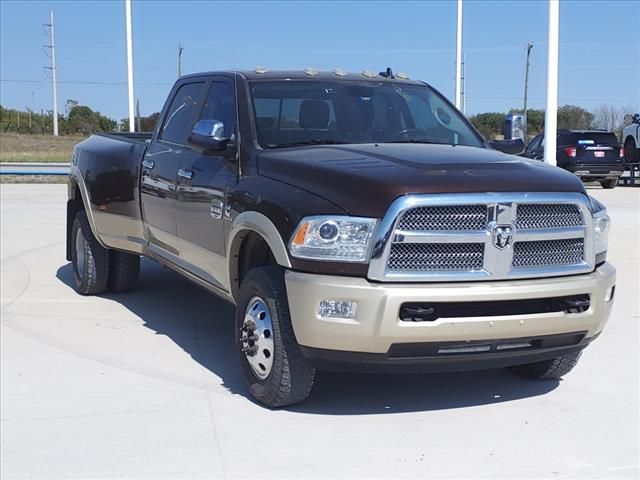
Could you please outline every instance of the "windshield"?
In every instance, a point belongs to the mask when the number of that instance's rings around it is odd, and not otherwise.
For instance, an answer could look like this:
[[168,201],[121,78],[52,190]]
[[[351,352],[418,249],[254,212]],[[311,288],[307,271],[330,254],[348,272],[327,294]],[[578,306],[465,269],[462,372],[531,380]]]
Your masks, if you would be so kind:
[[483,141],[466,122],[458,111],[430,87],[386,82],[328,81],[280,81],[254,81],[250,85],[257,127],[258,141],[263,148],[281,148],[291,146],[313,144],[405,143],[429,143],[483,147]]

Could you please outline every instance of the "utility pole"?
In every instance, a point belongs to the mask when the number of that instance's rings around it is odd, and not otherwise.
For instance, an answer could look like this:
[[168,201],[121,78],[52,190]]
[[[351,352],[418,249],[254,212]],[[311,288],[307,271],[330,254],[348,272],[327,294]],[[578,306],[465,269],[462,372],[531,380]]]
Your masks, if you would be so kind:
[[55,44],[54,19],[53,11],[50,12],[50,23],[42,26],[49,28],[51,37],[50,44],[45,46],[45,48],[49,48],[51,53],[51,67],[44,67],[51,70],[53,106],[52,110],[53,112],[53,135],[58,137],[58,126],[57,103],[57,82],[56,78],[57,72],[56,67]]
[[545,143],[544,152],[544,161],[552,165],[556,165],[557,128],[558,86],[558,65],[559,43],[559,0],[549,0],[548,41],[547,81],[545,123],[544,136]]
[[132,41],[131,12],[131,0],[125,0],[125,10],[126,32],[127,67],[128,75],[128,102],[129,124],[129,132],[135,132],[134,115],[134,96],[133,73]]
[[463,59],[461,65],[461,87],[462,107],[462,111],[463,115],[466,115],[466,81],[465,72],[466,54],[463,54]]
[[140,104],[139,100],[139,98],[136,103],[136,107],[137,125],[137,130],[138,132],[142,131],[141,126]]
[[179,42],[178,49],[178,78],[182,77],[182,57],[184,49],[184,47]]
[[461,73],[462,51],[462,0],[457,0],[457,31],[456,54],[456,64],[455,99],[455,105],[459,110],[461,106]]
[[526,66],[525,71],[524,94],[524,103],[523,107],[524,121],[524,127],[525,143],[527,139],[528,123],[527,109],[528,89],[529,68],[530,64],[530,53],[533,47],[533,43],[529,42],[526,48]]

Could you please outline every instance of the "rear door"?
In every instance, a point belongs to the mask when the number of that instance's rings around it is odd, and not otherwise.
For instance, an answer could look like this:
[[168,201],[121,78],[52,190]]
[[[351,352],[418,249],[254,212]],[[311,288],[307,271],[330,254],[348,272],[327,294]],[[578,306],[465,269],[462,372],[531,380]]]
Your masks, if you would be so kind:
[[173,95],[168,101],[162,121],[142,161],[141,174],[141,197],[142,211],[149,248],[155,253],[175,262],[179,253],[176,210],[177,175],[183,155],[186,149],[187,138],[191,131],[195,118],[202,104],[205,82],[201,80],[182,83],[172,90]]
[[181,266],[206,281],[221,288],[226,284],[227,264],[225,260],[225,223],[229,222],[226,200],[228,184],[237,177],[236,148],[236,107],[233,81],[224,77],[214,77],[208,87],[207,95],[197,120],[216,120],[224,123],[224,136],[232,139],[225,151],[204,153],[195,149],[188,149],[184,152],[178,173],[177,194],[177,220]]
[[620,148],[618,140],[614,133],[608,132],[578,132],[573,133],[572,146],[576,147],[575,159],[576,163],[588,165],[614,165],[620,163]]

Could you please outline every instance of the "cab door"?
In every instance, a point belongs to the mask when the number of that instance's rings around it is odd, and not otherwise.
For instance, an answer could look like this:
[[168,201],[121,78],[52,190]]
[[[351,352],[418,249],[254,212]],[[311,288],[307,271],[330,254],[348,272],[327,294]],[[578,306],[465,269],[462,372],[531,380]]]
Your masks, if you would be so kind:
[[235,180],[237,175],[236,120],[236,108],[234,86],[230,80],[220,77],[212,80],[208,86],[208,92],[197,120],[215,120],[224,123],[224,136],[231,139],[226,149],[218,152],[203,152],[193,148],[186,150],[181,161],[177,183],[177,223],[179,240],[180,258],[182,266],[195,275],[220,288],[225,289],[227,272],[225,234],[225,224],[229,222],[227,206],[227,189],[229,184]]
[[177,175],[183,155],[186,149],[187,139],[197,114],[200,110],[204,93],[205,81],[194,81],[178,85],[169,98],[162,122],[146,152],[141,165],[141,204],[147,239],[152,252],[174,261],[179,254],[176,207],[177,183]]

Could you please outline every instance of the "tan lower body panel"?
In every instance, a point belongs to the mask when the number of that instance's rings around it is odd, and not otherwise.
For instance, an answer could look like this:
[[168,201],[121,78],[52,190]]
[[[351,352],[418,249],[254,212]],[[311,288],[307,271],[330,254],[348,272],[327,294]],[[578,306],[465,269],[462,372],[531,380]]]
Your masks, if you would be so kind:
[[[586,331],[587,338],[600,332],[608,319],[613,301],[605,302],[606,291],[615,284],[615,268],[606,262],[591,274],[544,279],[484,282],[453,283],[391,284],[371,283],[361,278],[327,276],[287,271],[285,277],[290,311],[295,334],[299,345],[323,349],[357,352],[386,353],[393,343],[461,341],[512,338]],[[458,302],[518,300],[576,295],[590,294],[591,302],[589,309],[581,313],[557,312],[519,315],[448,318],[427,322],[404,322],[399,319],[400,306],[406,302]],[[318,311],[322,299],[357,301],[357,313],[355,319],[320,318]]]

